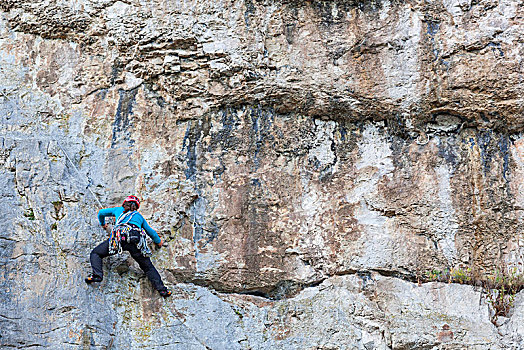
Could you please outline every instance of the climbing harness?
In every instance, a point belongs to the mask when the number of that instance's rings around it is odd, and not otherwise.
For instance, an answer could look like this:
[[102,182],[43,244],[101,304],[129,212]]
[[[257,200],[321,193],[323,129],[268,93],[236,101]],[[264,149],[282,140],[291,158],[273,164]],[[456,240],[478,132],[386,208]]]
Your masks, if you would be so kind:
[[123,250],[121,244],[122,241],[134,244],[137,244],[137,247],[141,252],[144,257],[152,257],[152,252],[147,243],[147,238],[145,230],[129,223],[132,218],[137,212],[133,211],[134,212],[122,213],[116,221],[115,225],[111,231],[109,237],[109,255],[120,254]]
[[129,236],[129,232],[134,228],[128,223],[133,217],[136,213],[136,211],[132,211],[134,212],[123,213],[118,217],[115,224],[110,233],[109,238],[109,254],[111,255],[123,253],[122,252],[121,240],[127,241]]

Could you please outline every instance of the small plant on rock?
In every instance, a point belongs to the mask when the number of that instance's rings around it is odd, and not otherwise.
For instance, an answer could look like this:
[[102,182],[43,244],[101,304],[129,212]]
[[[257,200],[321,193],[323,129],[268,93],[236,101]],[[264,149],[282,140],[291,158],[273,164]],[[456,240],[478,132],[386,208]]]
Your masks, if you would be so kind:
[[440,278],[442,274],[442,271],[434,269],[430,271],[427,271],[425,274],[426,279],[430,281],[440,281]]
[[26,209],[24,213],[23,212],[24,217],[28,218],[30,220],[35,220],[35,216],[34,212],[32,208],[27,208],[29,209]]
[[466,270],[459,268],[452,268],[450,272],[449,281],[461,284],[469,284],[472,280],[472,273],[470,268],[464,269]]
[[515,296],[524,286],[524,276],[519,272],[517,268],[510,268],[508,269],[496,270],[494,274],[488,276],[483,286],[486,291],[488,301],[494,310],[493,321],[499,316],[507,316],[514,303]]
[[428,282],[447,282],[449,281],[450,271],[449,269],[440,270],[436,269],[433,269],[425,272],[423,277],[422,280]]

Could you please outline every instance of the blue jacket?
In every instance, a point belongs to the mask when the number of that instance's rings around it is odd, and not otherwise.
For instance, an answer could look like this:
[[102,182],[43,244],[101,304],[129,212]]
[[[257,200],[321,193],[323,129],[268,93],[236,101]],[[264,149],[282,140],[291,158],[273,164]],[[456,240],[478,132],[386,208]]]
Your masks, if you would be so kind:
[[[161,242],[161,240],[156,231],[151,228],[141,214],[136,210],[129,221],[126,219],[122,222],[132,224],[144,229],[145,231],[152,239],[157,244]],[[122,215],[124,211],[124,207],[114,207],[110,208],[101,209],[98,213],[98,218],[101,225],[105,225],[105,217],[112,216],[118,219]]]

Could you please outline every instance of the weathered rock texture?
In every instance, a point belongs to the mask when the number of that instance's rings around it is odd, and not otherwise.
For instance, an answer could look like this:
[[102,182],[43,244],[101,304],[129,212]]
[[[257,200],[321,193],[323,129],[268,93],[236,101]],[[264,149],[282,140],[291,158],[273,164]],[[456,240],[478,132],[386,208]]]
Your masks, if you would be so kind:
[[[318,1],[0,0],[0,206],[3,219],[0,225],[0,348],[110,349],[524,349],[523,294],[517,295],[513,312],[492,322],[493,310],[479,287],[416,281],[425,271],[459,266],[483,273],[522,264],[524,217],[524,96],[524,3],[513,0],[472,0],[401,1],[357,0]],[[100,286],[86,286],[82,279],[89,271],[88,252],[105,237],[96,220],[98,206],[116,206],[130,192],[143,198],[142,214],[169,243],[152,258],[175,295],[169,301],[159,298],[134,262],[124,256],[108,258],[106,278]]]

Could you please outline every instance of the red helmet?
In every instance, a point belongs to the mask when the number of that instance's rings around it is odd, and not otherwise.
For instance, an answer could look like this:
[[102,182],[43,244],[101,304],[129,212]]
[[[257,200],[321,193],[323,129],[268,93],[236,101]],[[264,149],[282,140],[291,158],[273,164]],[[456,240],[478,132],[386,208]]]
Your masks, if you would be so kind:
[[131,196],[126,197],[123,203],[128,202],[134,202],[137,206],[137,210],[140,206],[140,202],[139,198],[133,195],[129,195]]

